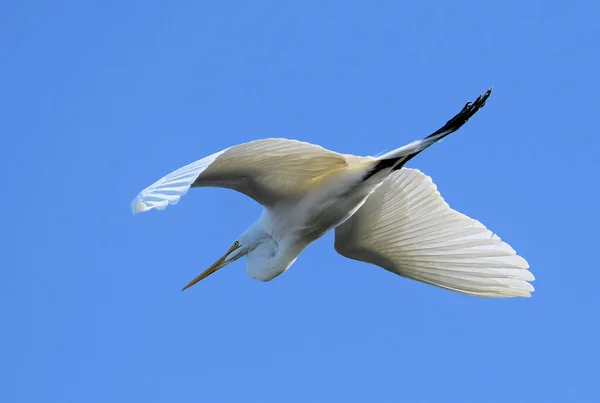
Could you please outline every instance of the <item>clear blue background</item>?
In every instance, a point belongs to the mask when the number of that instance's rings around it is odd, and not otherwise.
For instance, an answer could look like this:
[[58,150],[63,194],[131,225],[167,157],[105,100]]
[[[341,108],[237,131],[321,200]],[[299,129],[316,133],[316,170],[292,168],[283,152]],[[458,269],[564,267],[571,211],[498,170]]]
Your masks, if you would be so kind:
[[[600,7],[596,1],[448,1],[366,2],[26,1],[0,3],[0,155],[2,231],[0,273],[0,402],[531,402],[599,401],[598,256],[598,122]],[[383,270],[343,258],[332,250],[332,233],[312,245],[286,274],[267,284],[249,280],[240,261],[183,294],[180,288],[217,258],[259,214],[262,207],[236,192],[218,189],[192,190],[177,206],[132,217],[128,204],[139,191],[173,169],[233,144],[273,136],[302,139],[345,153],[376,154],[427,135],[492,84],[495,90],[486,107],[460,131],[410,162],[434,178],[446,200],[456,209],[482,221],[528,259],[537,278],[532,299],[484,300],[463,296],[398,277]]]

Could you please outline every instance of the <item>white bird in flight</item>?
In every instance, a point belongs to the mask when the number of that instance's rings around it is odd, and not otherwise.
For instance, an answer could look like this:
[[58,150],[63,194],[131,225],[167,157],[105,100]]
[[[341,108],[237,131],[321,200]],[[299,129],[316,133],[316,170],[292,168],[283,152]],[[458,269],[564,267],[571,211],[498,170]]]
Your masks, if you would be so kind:
[[490,90],[467,105],[441,128],[425,138],[377,157],[363,157],[337,153],[306,142],[275,138],[254,141],[230,147],[174,171],[143,190],[131,203],[133,214],[157,208],[161,210],[178,201],[192,187],[219,187],[233,189],[252,198],[264,207],[261,217],[238,237],[221,258],[183,288],[184,290],[245,255],[248,275],[256,280],[269,281],[286,271],[308,245],[329,231],[335,229],[334,249],[343,256],[376,265],[401,276],[465,294],[482,297],[529,297],[534,288],[530,283],[534,278],[525,259],[517,255],[511,247],[479,222],[450,208],[440,195],[430,177],[415,169],[405,168],[405,163],[431,145],[457,130],[484,105],[490,94]]

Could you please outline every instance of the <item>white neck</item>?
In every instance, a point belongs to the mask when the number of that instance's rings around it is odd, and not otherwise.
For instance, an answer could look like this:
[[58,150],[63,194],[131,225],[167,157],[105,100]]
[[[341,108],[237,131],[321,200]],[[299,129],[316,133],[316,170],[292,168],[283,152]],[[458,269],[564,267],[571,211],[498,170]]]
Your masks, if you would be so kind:
[[239,241],[243,248],[247,248],[246,257],[248,275],[255,279],[263,281],[268,281],[276,277],[284,272],[292,265],[306,245],[300,245],[288,237],[277,238],[278,234],[274,234],[270,225],[268,214],[263,214],[260,219],[253,224],[240,236]]

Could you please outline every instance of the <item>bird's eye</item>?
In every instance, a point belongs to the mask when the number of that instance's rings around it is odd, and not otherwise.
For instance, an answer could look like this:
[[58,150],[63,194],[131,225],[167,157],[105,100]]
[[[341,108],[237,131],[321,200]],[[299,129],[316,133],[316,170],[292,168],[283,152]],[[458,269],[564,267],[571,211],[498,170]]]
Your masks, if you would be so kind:
[[240,244],[239,241],[235,241],[234,243],[234,247],[237,247],[235,248],[239,247]]

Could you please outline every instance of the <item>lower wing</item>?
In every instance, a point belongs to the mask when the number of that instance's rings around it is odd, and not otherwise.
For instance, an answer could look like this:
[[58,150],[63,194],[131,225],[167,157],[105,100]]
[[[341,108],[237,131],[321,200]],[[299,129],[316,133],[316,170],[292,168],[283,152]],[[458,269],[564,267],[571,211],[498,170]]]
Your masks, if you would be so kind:
[[525,259],[517,255],[513,249],[479,222],[450,208],[440,195],[430,178],[416,169],[403,168],[391,174],[354,215],[335,230],[335,248],[338,253],[349,258],[377,265],[401,276],[462,293],[482,297],[496,298],[520,296],[529,297],[534,288],[530,283],[534,278]]

